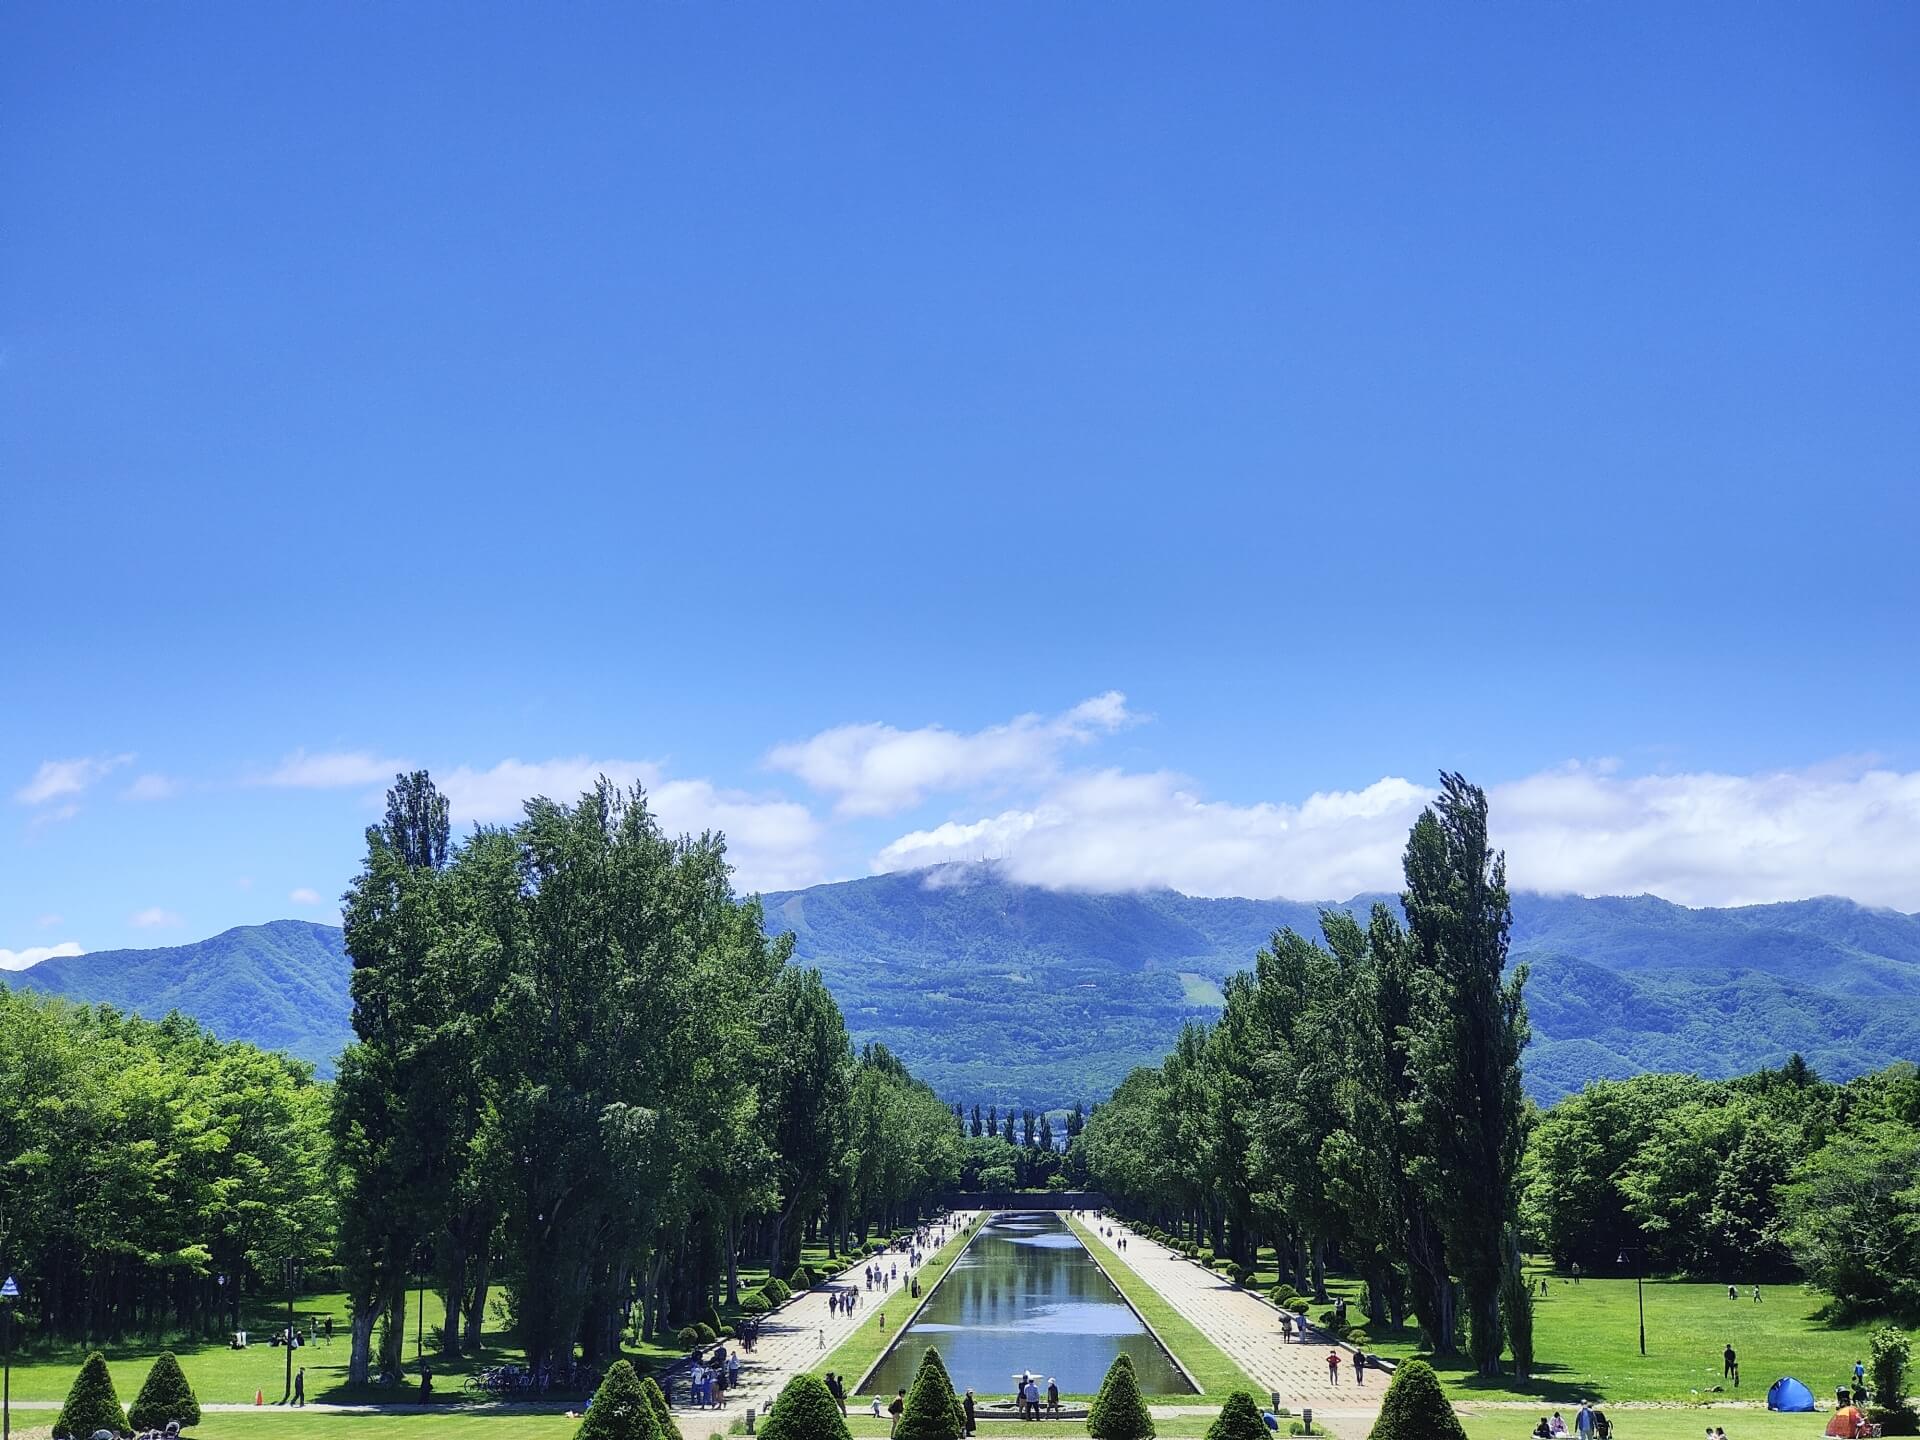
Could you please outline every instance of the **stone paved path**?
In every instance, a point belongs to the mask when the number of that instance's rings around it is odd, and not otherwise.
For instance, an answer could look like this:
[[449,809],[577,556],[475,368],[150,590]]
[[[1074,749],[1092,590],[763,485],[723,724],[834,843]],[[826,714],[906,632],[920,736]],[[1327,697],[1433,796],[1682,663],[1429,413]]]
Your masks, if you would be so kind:
[[[791,1377],[818,1364],[870,1318],[874,1310],[904,1305],[903,1315],[918,1305],[903,1293],[911,1275],[900,1254],[891,1251],[883,1258],[889,1266],[901,1260],[901,1281],[886,1293],[862,1291],[861,1300],[850,1315],[830,1313],[827,1301],[828,1290],[822,1286],[800,1295],[762,1320],[759,1339],[753,1352],[742,1351],[741,1384],[727,1392],[725,1408],[694,1409],[681,1402],[686,1392],[684,1379],[675,1379],[674,1411],[683,1434],[693,1437],[715,1432],[723,1434],[751,1406],[762,1416]],[[975,1216],[971,1211],[955,1215],[946,1228],[950,1237],[960,1234]],[[856,1275],[834,1280],[838,1288],[860,1287],[862,1283]],[[849,1387],[860,1377],[847,1376]]]
[[[1278,1312],[1264,1300],[1113,1221],[1078,1222],[1083,1237],[1104,1263],[1119,1263],[1132,1269],[1260,1385],[1263,1391],[1278,1391],[1281,1404],[1296,1411],[1311,1405],[1318,1416],[1332,1408],[1372,1411],[1385,1389],[1386,1375],[1370,1371],[1365,1386],[1352,1384],[1350,1348],[1328,1344],[1323,1336],[1314,1344],[1283,1343]],[[1330,1349],[1339,1349],[1341,1360],[1338,1385],[1330,1385],[1325,1359]],[[1114,1242],[1123,1235],[1128,1246],[1122,1253]],[[1103,1228],[1114,1232],[1110,1238],[1098,1233]]]

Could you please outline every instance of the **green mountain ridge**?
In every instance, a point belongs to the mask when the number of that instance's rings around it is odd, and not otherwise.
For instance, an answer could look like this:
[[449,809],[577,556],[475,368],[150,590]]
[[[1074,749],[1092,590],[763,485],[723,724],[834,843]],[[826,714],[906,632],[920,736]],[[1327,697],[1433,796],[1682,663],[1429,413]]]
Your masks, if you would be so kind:
[[[1199,898],[1168,891],[1094,895],[1018,885],[989,865],[952,865],[764,895],[769,929],[794,931],[798,960],[821,967],[857,1041],[881,1040],[953,1100],[1051,1105],[1100,1098],[1134,1065],[1157,1061],[1185,1021],[1214,1014],[1218,984],[1286,925],[1317,935],[1319,903]],[[1535,1038],[1525,1060],[1528,1092],[1547,1103],[1593,1079],[1667,1068],[1727,1077],[1801,1053],[1836,1080],[1900,1059],[1920,1060],[1920,917],[1830,898],[1722,909],[1691,909],[1651,897],[1593,897],[1515,895],[1512,958],[1532,967],[1528,994]],[[198,944],[51,959],[10,977],[14,985],[156,1015],[178,1007],[222,1035],[289,1050],[327,1072],[349,1037],[348,961],[337,928],[293,920],[231,930]],[[1336,906],[1362,914],[1381,896],[1361,895]]]

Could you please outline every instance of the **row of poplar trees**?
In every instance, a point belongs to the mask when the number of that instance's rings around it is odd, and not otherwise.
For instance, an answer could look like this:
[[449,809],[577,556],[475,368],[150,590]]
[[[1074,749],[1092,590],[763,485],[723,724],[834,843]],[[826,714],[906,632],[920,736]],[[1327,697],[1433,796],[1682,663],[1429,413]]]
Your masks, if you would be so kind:
[[1456,774],[1444,774],[1439,797],[1413,825],[1404,854],[1403,919],[1378,903],[1364,926],[1345,910],[1323,912],[1321,944],[1288,929],[1275,936],[1250,969],[1227,979],[1223,1013],[1213,1027],[1189,1026],[1161,1067],[1134,1071],[1089,1120],[1078,1149],[1095,1185],[1131,1210],[1249,1265],[1262,1244],[1274,1245],[1299,1291],[1325,1298],[1324,1268],[1330,1247],[1366,1277],[1368,1316],[1377,1324],[1402,1325],[1410,1312],[1436,1354],[1454,1354],[1464,1342],[1482,1373],[1496,1373],[1505,1342],[1522,1370],[1532,1362],[1531,1304],[1521,1280],[1517,1214],[1527,1117],[1518,1064],[1528,1033],[1523,997],[1525,968],[1505,974],[1511,913],[1503,857],[1489,847],[1486,796]]
[[351,1383],[400,1374],[408,1289],[426,1274],[439,1298],[438,1350],[449,1357],[479,1347],[482,1326],[505,1314],[534,1366],[605,1361],[629,1321],[648,1335],[737,1297],[741,1258],[763,1260],[788,1275],[810,1233],[832,1244],[914,1218],[957,1177],[960,1143],[949,1109],[879,1046],[854,1055],[840,1012],[816,972],[788,965],[791,937],[767,938],[758,902],[734,897],[721,836],[668,837],[639,792],[603,782],[573,805],[533,799],[520,823],[451,841],[447,803],[424,771],[398,777],[343,908],[358,1040],[343,1056],[334,1092],[332,1135],[342,1173],[341,1252],[352,1305]]

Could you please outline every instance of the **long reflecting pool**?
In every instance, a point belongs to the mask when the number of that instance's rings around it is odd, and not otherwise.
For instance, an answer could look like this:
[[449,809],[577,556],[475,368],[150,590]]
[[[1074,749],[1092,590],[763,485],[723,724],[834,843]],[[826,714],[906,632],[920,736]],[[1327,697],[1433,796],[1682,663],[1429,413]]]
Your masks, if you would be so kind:
[[972,1387],[983,1403],[1011,1397],[1014,1376],[1031,1370],[1043,1390],[1051,1376],[1063,1394],[1095,1392],[1114,1356],[1123,1351],[1131,1356],[1142,1390],[1149,1394],[1191,1393],[1193,1388],[1059,1216],[1049,1212],[1000,1214],[992,1218],[938,1285],[927,1305],[862,1388],[861,1394],[890,1394],[909,1385],[928,1345],[938,1348],[956,1388]]

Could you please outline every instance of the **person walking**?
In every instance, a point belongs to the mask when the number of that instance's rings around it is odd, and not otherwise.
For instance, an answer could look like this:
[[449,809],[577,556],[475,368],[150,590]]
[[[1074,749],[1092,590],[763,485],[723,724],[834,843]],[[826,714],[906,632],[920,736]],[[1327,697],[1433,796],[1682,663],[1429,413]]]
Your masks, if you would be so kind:
[[904,1410],[905,1396],[905,1389],[900,1389],[888,1406],[888,1410],[890,1417],[890,1437],[895,1433]]
[[1588,1401],[1583,1400],[1576,1416],[1575,1427],[1580,1440],[1594,1440],[1595,1416]]
[[1329,1351],[1326,1358],[1330,1385],[1337,1386],[1340,1361],[1340,1354],[1336,1351]]
[[1571,1265],[1571,1273],[1572,1281],[1576,1286],[1580,1283],[1581,1273],[1581,1268],[1576,1260]]
[[1352,1369],[1355,1385],[1364,1387],[1364,1376],[1368,1361],[1365,1351],[1356,1348],[1352,1362]]
[[303,1408],[307,1400],[305,1399],[304,1366],[296,1371],[293,1390],[293,1404]]
[[1736,1350],[1729,1341],[1723,1352],[1723,1380],[1730,1380],[1737,1389],[1738,1386],[1738,1359]]
[[829,1372],[825,1382],[830,1394],[839,1406],[840,1411],[843,1416],[847,1415],[846,1396],[844,1383],[838,1374]]
[[1060,1398],[1056,1378],[1050,1377],[1048,1383],[1046,1397],[1048,1412],[1052,1414],[1058,1412],[1060,1407]]

